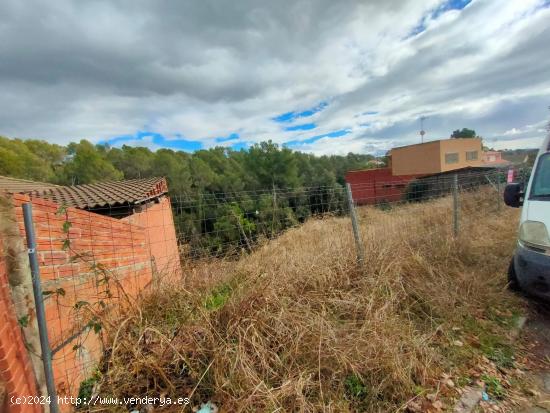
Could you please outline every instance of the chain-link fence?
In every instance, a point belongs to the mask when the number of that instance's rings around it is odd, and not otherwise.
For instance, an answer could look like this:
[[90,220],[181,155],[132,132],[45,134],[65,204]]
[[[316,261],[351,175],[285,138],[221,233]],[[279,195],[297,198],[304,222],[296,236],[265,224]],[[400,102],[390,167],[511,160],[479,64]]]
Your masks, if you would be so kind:
[[289,189],[278,189],[232,193],[200,194],[196,196],[172,195],[171,200],[181,253],[191,259],[226,256],[252,251],[258,245],[275,237],[286,229],[299,225],[309,219],[334,215],[340,216],[346,214],[348,210],[345,188],[341,186]]
[[[188,195],[172,195],[171,199],[181,258],[192,260],[216,257],[226,257],[252,251],[257,246],[275,237],[285,230],[302,224],[307,220],[325,218],[329,216],[353,216],[352,212],[355,207],[358,221],[363,221],[373,211],[387,213],[377,215],[377,220],[386,220],[390,226],[398,211],[409,211],[411,205],[444,204],[448,207],[448,225],[458,236],[461,221],[467,220],[469,216],[462,214],[460,202],[462,198],[469,199],[478,196],[486,201],[480,208],[493,208],[496,213],[503,208],[502,195],[508,176],[507,170],[499,169],[469,170],[457,173],[452,172],[412,179],[406,183],[401,179],[348,184],[343,186],[290,189],[277,189],[247,192]],[[523,171],[515,171],[514,179],[525,182],[529,175]],[[411,211],[410,220],[417,219]]]

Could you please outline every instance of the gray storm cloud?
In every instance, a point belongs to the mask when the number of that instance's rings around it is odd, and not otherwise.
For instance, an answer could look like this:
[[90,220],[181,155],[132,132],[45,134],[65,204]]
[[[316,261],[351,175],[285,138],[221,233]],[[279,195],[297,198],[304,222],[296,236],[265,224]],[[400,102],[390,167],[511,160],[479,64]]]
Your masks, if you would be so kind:
[[[428,115],[429,136],[440,139],[459,127],[472,127],[496,145],[512,147],[531,144],[544,135],[543,129],[529,126],[545,121],[550,100],[550,54],[545,52],[550,41],[550,9],[545,1],[502,2],[495,0],[474,0],[463,9],[443,11],[445,1],[342,1],[308,0],[267,2],[247,1],[225,2],[212,1],[186,2],[112,1],[79,2],[63,0],[54,2],[5,0],[0,3],[0,134],[16,137],[32,137],[62,143],[83,138],[97,141],[144,130],[215,144],[214,138],[238,132],[242,141],[253,142],[270,138],[280,143],[295,142],[297,148],[318,153],[340,153],[382,150],[394,144],[415,141],[418,116]],[[327,108],[311,117],[317,128],[306,131],[287,131],[271,118],[281,113],[313,107],[327,101]],[[351,131],[347,136],[298,143],[342,128]],[[521,132],[512,136],[504,133],[514,128]],[[422,22],[424,30],[413,31]]]

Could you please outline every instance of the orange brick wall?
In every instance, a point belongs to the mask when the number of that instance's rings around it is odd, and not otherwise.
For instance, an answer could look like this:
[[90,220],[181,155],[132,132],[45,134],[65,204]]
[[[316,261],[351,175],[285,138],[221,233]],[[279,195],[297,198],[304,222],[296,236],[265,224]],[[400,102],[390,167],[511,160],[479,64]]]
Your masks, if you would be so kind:
[[40,412],[41,408],[37,405],[18,405],[10,403],[11,397],[32,396],[38,395],[33,369],[26,350],[21,330],[15,314],[8,283],[8,270],[2,241],[0,237],[0,245],[2,245],[2,252],[0,256],[0,392],[5,391],[4,399],[0,401],[0,411],[9,413]]
[[[53,356],[53,367],[58,395],[77,396],[80,382],[91,375],[101,352],[101,336],[88,329],[82,334],[90,318],[87,312],[77,307],[84,302],[83,308],[99,309],[103,302],[111,309],[117,309],[125,305],[133,305],[140,292],[151,283],[155,266],[179,270],[178,250],[169,199],[165,198],[141,212],[123,219],[117,219],[69,207],[60,213],[58,205],[50,201],[36,198],[32,200],[33,214],[43,291],[52,293],[44,298],[49,338],[52,349],[60,349]],[[22,204],[31,200],[25,195],[13,195],[13,204],[20,233],[24,237]],[[69,248],[63,246],[67,237],[70,244]],[[63,228],[65,222],[70,222],[70,229]],[[111,299],[106,296],[107,288],[111,293]]]
[[170,200],[168,197],[161,197],[158,203],[151,203],[144,207],[142,211],[129,216],[123,219],[128,222],[142,226],[146,229],[146,234],[151,256],[154,258],[153,266],[160,276],[166,276],[170,277],[180,275],[181,267],[178,247]]

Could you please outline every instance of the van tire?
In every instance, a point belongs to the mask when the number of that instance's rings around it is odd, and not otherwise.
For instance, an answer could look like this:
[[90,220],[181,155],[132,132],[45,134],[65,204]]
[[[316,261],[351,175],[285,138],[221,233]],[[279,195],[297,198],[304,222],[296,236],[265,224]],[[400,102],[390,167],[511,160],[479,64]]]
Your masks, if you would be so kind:
[[509,265],[508,270],[508,288],[514,291],[519,291],[521,290],[517,277],[516,270],[515,272],[514,258],[512,258]]

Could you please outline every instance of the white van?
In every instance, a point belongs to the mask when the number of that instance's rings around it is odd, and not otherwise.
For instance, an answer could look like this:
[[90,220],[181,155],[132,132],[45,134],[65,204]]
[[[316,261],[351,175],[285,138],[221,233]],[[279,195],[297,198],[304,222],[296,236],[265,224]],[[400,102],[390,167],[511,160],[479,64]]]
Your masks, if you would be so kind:
[[516,251],[510,265],[508,275],[511,288],[518,289],[550,300],[550,238],[549,234],[550,228],[550,134],[545,140],[537,156],[529,182],[525,190],[517,183],[508,184],[505,189],[504,198],[506,205],[513,207],[523,206],[520,222],[519,233]]

